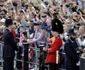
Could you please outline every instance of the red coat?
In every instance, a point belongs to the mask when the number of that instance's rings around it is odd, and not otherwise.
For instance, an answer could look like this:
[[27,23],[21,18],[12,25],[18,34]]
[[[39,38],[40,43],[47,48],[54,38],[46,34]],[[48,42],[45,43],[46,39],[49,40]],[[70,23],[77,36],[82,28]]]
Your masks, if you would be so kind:
[[50,48],[48,51],[48,54],[46,59],[46,63],[56,63],[56,51],[59,50],[62,45],[62,39],[60,38],[55,38],[55,39]]
[[14,38],[16,37],[16,35],[15,30],[11,30],[12,33]]

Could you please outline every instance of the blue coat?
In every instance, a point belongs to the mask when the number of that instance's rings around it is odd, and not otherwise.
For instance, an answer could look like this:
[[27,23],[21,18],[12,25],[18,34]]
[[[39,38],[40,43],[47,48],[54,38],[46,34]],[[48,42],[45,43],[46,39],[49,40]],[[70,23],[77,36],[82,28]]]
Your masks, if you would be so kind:
[[48,26],[47,27],[46,22],[42,22],[41,25],[41,29],[46,29],[46,31],[50,31],[50,26]]
[[6,29],[4,33],[3,34],[4,44],[3,51],[3,55],[4,59],[6,57],[14,57],[15,55],[15,50],[18,50],[17,47],[16,43],[15,43],[13,35],[10,31],[9,29]]

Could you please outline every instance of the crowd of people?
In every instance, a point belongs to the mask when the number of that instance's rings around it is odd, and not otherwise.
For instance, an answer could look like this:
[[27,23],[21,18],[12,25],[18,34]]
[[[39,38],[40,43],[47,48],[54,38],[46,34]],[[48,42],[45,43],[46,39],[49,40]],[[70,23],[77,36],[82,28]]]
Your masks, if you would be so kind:
[[[48,1],[50,0],[46,0],[36,1],[36,3],[32,1],[31,3],[31,1],[27,3],[25,2],[19,3],[14,0],[12,3],[8,2],[6,2],[2,5],[0,5],[0,35],[4,35],[0,38],[1,42],[3,37],[4,45],[3,55],[4,61],[4,66],[3,70],[13,70],[13,63],[15,55],[14,52],[19,50],[20,49],[18,48],[23,46],[23,42],[26,42],[32,46],[38,45],[42,43],[44,44],[43,48],[41,49],[46,52],[47,52],[46,58],[44,63],[49,65],[49,69],[52,70],[58,70],[59,67],[63,68],[67,70],[79,70],[80,63],[79,59],[81,58],[79,57],[85,57],[85,20],[85,9],[82,9],[80,5],[79,6],[80,2],[76,1],[69,2],[67,3],[61,4],[55,1],[51,2]],[[17,44],[14,40],[18,38],[19,40],[19,42]],[[47,48],[47,43],[52,43],[48,46]],[[18,45],[19,47],[16,46]]]

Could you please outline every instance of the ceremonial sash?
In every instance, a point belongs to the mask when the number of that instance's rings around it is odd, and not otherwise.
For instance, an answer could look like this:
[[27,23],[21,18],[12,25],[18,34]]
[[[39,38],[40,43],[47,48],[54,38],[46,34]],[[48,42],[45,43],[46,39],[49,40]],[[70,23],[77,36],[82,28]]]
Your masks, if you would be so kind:
[[57,49],[56,54],[56,64],[60,63],[59,62],[59,51]]

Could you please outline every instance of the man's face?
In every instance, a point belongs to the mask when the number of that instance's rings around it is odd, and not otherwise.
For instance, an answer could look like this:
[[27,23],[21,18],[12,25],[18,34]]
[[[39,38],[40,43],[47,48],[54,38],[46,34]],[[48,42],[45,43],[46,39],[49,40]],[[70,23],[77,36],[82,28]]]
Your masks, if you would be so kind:
[[14,30],[16,27],[16,25],[13,24],[12,27]]
[[75,39],[77,38],[77,35],[71,35],[72,38]]
[[67,25],[64,27],[64,32],[68,32],[69,28]]
[[79,20],[79,16],[76,12],[73,16],[73,19],[77,20],[75,21]]
[[9,28],[12,30],[14,27],[14,25],[10,25]]
[[31,21],[34,17],[34,16],[32,13],[30,14],[29,15]]

